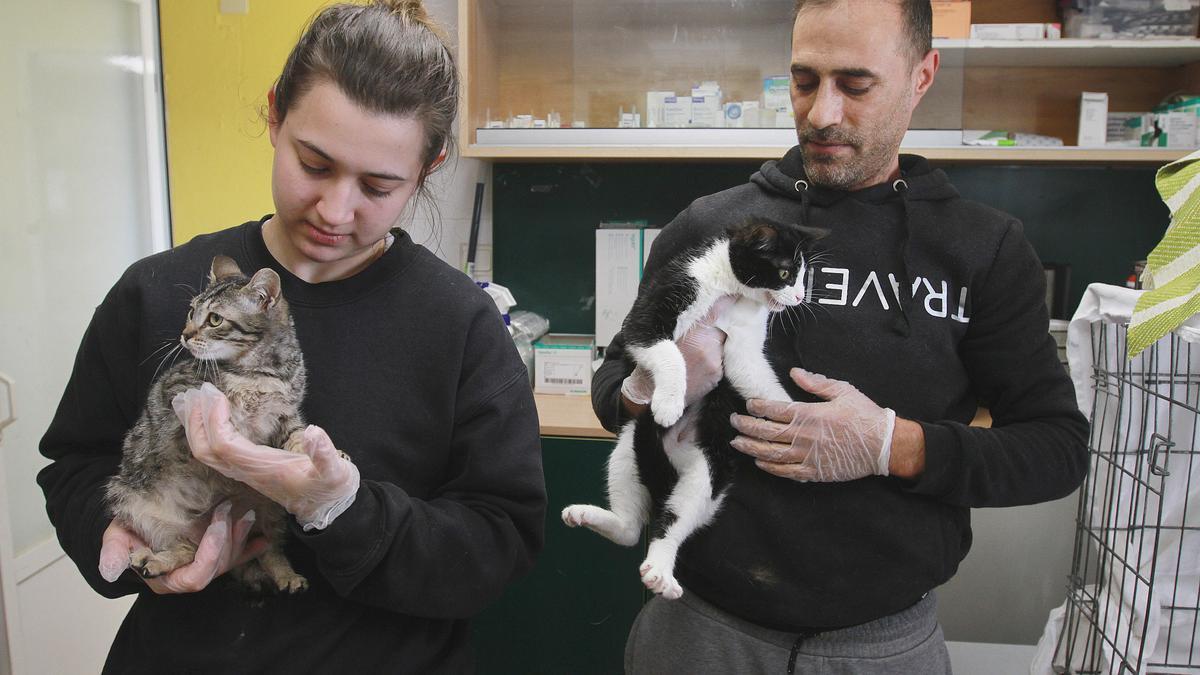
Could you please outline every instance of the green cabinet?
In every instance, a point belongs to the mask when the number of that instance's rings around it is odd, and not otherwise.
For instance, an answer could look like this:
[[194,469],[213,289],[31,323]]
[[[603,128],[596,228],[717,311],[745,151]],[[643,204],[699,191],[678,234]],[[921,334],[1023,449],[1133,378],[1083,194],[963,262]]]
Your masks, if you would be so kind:
[[605,467],[613,441],[605,441],[546,437],[542,439],[545,477],[549,500],[546,522],[546,544],[532,573],[510,587],[502,598],[473,621],[473,637],[479,674],[621,674],[625,640],[634,618],[647,597],[636,570],[645,556],[644,540],[634,547],[620,547],[591,532],[566,527],[559,516],[564,507],[573,503],[605,504]]

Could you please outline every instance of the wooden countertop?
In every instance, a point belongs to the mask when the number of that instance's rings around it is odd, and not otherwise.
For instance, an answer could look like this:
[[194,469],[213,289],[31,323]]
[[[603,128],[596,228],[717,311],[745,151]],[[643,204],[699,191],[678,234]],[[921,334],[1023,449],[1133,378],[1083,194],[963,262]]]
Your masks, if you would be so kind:
[[[602,428],[591,407],[591,400],[589,396],[550,394],[534,394],[540,422],[541,435],[587,438],[612,439],[614,435]],[[991,418],[987,409],[980,409],[972,422],[972,426],[991,427]]]
[[611,439],[616,437],[603,428],[592,410],[590,396],[554,394],[534,394],[540,422],[541,436],[558,436]]

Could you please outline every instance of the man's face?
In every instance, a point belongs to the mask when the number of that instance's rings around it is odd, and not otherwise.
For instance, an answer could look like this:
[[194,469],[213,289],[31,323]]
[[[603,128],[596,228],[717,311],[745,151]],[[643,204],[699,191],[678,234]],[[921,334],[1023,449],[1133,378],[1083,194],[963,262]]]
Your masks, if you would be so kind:
[[791,95],[800,146],[807,176],[818,185],[848,190],[859,189],[883,182],[898,172],[898,149],[916,106],[931,84],[938,65],[938,52],[932,51],[916,64],[912,56],[899,3],[895,0],[842,0],[831,5],[803,9],[798,16],[792,31]]

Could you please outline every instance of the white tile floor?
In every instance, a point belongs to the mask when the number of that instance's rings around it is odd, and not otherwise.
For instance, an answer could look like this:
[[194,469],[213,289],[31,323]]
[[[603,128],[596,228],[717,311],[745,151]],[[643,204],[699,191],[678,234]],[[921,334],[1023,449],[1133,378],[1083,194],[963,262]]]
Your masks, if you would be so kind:
[[948,642],[947,646],[955,675],[1023,675],[1029,672],[1029,667],[1036,651],[1036,645],[1020,645],[965,642]]

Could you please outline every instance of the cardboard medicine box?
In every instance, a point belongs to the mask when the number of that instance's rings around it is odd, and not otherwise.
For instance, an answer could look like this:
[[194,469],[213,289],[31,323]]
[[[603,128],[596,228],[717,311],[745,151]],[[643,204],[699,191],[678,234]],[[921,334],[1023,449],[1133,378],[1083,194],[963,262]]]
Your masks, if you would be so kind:
[[1082,147],[1101,147],[1105,145],[1107,131],[1109,98],[1106,92],[1085,92],[1080,94],[1080,110],[1078,139],[1077,146]]
[[596,273],[595,290],[595,343],[601,347],[607,347],[615,334],[619,331],[624,320],[636,299],[644,268],[652,243],[660,231],[656,228],[636,227],[614,227],[615,223],[602,223],[596,234],[595,269]]
[[957,39],[969,38],[971,31],[971,2],[967,0],[932,0],[932,34],[934,38]]
[[540,393],[586,395],[590,394],[590,384],[595,347],[594,335],[558,334],[550,333],[534,343],[534,392]]

